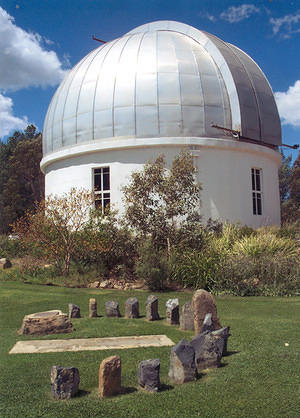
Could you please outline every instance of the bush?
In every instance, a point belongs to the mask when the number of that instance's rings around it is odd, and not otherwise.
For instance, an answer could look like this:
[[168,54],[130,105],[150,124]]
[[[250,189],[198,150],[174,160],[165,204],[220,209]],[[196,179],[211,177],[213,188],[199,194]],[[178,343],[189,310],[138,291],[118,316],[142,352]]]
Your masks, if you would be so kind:
[[9,239],[7,235],[0,235],[0,258],[15,258],[20,256],[23,254],[23,250],[18,239]]

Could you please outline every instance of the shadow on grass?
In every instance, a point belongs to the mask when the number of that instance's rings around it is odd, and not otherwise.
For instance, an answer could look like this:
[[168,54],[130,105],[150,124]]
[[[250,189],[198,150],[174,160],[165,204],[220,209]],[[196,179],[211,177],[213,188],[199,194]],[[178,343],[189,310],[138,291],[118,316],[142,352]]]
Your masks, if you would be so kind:
[[174,389],[174,386],[166,384],[161,384],[160,387],[159,391],[161,392],[165,391],[168,391]]
[[227,351],[226,354],[223,355],[223,357],[228,357],[233,355],[236,354],[240,353],[240,351]]
[[78,398],[76,397],[81,397],[79,398],[86,396],[88,396],[91,392],[83,390],[80,389],[77,393],[75,397]]
[[137,392],[137,388],[135,387],[122,387],[120,391],[120,395],[124,395],[129,394],[136,392]]

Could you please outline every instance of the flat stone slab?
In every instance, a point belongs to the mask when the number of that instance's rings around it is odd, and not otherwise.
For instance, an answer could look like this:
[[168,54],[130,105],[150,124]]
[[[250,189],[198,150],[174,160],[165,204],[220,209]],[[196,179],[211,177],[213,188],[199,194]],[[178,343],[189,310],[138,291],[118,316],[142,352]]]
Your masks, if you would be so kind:
[[130,336],[116,337],[98,338],[76,339],[66,339],[44,340],[18,341],[10,351],[9,354],[20,354],[24,353],[28,354],[35,353],[63,352],[90,351],[118,349],[124,349],[146,347],[174,346],[174,342],[165,335],[147,335],[145,336]]

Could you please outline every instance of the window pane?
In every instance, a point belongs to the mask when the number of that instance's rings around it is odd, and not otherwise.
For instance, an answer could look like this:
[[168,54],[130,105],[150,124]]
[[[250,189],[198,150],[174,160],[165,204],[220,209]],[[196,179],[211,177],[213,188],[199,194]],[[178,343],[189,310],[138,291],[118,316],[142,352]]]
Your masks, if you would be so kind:
[[103,173],[109,173],[109,167],[104,167],[103,169]]
[[104,173],[103,176],[103,190],[109,190],[110,188],[109,173]]
[[95,200],[95,208],[98,209],[102,207],[102,201],[100,199],[98,200],[99,199]]
[[252,194],[253,206],[253,214],[256,215],[256,193],[254,193]]
[[95,175],[94,178],[94,190],[97,191],[101,191],[101,175]]
[[261,195],[259,194],[257,194],[257,213],[258,215],[262,215],[262,208],[261,199]]
[[252,183],[252,190],[255,190],[255,181],[254,170],[252,167],[251,171]]
[[256,170],[256,191],[261,191],[261,187],[260,176],[260,171],[258,170]]
[[101,169],[94,169],[94,173],[96,174],[100,174],[101,173]]

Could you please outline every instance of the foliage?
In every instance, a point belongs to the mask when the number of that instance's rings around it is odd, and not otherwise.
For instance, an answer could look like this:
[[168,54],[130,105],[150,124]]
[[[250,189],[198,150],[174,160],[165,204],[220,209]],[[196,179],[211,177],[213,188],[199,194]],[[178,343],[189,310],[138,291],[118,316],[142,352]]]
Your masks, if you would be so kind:
[[281,151],[282,161],[281,166],[280,166],[278,174],[279,180],[280,202],[282,203],[286,201],[289,197],[289,188],[290,178],[292,173],[292,169],[291,165],[292,155],[287,156],[287,158]]
[[13,229],[20,237],[22,243],[27,247],[32,248],[33,251],[40,250],[42,257],[50,263],[54,263],[61,273],[66,276],[69,274],[71,259],[76,249],[77,236],[82,228],[86,225],[89,219],[89,211],[93,202],[91,193],[82,189],[77,191],[74,187],[70,192],[60,196],[48,196],[45,201],[36,204],[35,211],[29,211],[15,223]]
[[24,249],[22,248],[18,239],[11,239],[6,235],[0,235],[0,258],[14,258],[20,256],[24,254]]
[[291,173],[289,179],[289,198],[283,202],[281,209],[281,213],[282,223],[291,223],[296,221],[300,219],[300,152],[297,158],[294,162]]
[[193,159],[191,155],[186,153],[182,153],[174,158],[171,168],[167,170],[165,158],[161,155],[153,162],[146,163],[143,170],[133,173],[129,182],[123,189],[126,209],[125,216],[130,226],[140,235],[145,237],[150,234],[157,247],[168,247],[168,254],[172,245],[174,233],[179,226],[190,216],[200,208],[200,185],[195,182],[195,175],[196,171],[193,164]]
[[43,198],[44,190],[44,176],[41,171],[39,166],[42,155],[42,141],[41,134],[37,132],[35,125],[29,125],[24,132],[16,132],[10,137],[6,143],[0,142],[0,233],[8,233],[10,230],[10,225],[20,217],[23,216],[26,211],[34,206],[34,202],[39,201]]

